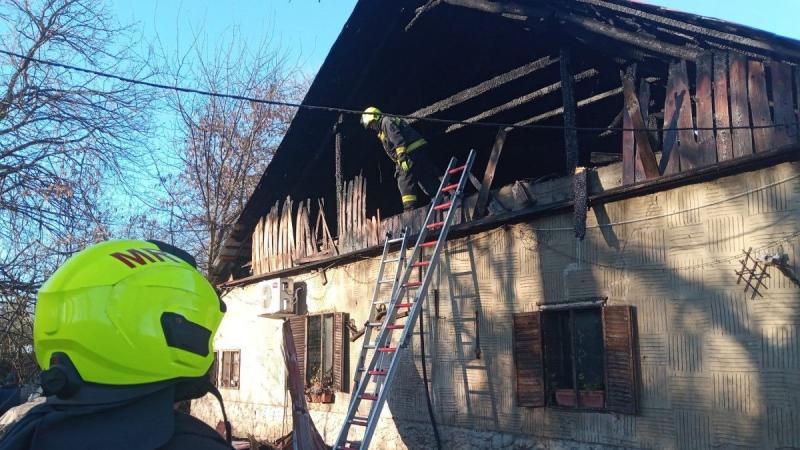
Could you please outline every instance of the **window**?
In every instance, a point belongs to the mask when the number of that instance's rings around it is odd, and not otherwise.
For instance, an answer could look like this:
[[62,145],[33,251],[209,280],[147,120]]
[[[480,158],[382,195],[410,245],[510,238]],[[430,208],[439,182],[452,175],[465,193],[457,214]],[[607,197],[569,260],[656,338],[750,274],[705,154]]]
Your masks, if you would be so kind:
[[235,350],[233,351],[222,351],[222,374],[220,387],[224,388],[239,389],[240,361],[240,350]]
[[598,409],[604,408],[605,379],[604,374],[604,350],[602,328],[601,308],[592,308],[542,312],[542,333],[546,395],[546,404],[575,408]]
[[636,387],[635,328],[635,318],[633,308],[629,306],[607,306],[601,307],[535,312],[514,314],[514,349],[518,406],[538,407],[547,406],[577,409],[606,410],[635,415],[637,408]]
[[333,390],[347,392],[348,386],[347,379],[349,375],[348,360],[349,341],[348,337],[349,331],[346,325],[349,321],[349,315],[342,313],[329,313],[294,317],[289,320],[296,348],[299,368],[304,377],[304,382],[306,386],[312,385],[312,379],[319,377],[326,377],[333,381]]

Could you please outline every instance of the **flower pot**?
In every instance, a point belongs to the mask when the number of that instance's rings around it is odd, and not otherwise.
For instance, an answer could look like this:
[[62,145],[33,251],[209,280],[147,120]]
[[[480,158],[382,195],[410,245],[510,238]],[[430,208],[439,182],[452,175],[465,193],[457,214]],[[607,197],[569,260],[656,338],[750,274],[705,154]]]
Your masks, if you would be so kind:
[[321,394],[320,393],[319,399],[320,403],[334,403],[334,394],[331,392],[325,392]]
[[580,405],[583,407],[595,409],[602,409],[604,406],[604,390],[580,390],[579,393]]
[[567,406],[574,407],[576,404],[576,400],[575,391],[572,389],[558,389],[555,391],[556,401],[557,405],[562,406]]

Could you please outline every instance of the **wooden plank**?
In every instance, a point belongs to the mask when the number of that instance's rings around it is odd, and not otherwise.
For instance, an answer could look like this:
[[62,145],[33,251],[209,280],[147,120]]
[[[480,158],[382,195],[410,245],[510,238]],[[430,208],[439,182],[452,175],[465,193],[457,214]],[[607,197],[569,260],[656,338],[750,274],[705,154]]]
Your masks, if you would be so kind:
[[[661,167],[664,175],[670,175],[679,172],[683,169],[680,165],[684,162],[691,167],[695,166],[697,156],[692,154],[692,150],[696,149],[692,128],[693,128],[690,95],[685,61],[678,61],[670,64],[665,101],[664,134],[664,140]],[[691,128],[688,130],[679,130],[682,128]]]
[[[750,60],[748,63],[748,94],[751,111],[753,130],[753,138],[756,152],[761,152],[776,148],[775,143],[773,124],[771,117],[768,98],[764,65],[761,61]],[[767,127],[765,128],[755,128],[757,127]]]
[[349,370],[348,363],[349,357],[348,353],[349,346],[348,331],[349,314],[345,313],[334,313],[333,328],[333,379],[334,389],[341,392],[348,392],[350,384],[346,381],[349,379]]
[[544,370],[541,333],[541,320],[539,312],[513,313],[513,352],[514,356],[517,406],[530,407],[541,407],[545,406]]
[[649,139],[645,130],[646,127],[642,117],[640,104],[635,91],[634,80],[627,75],[622,78],[623,89],[623,93],[625,100],[625,106],[630,117],[633,125],[636,144],[636,152],[641,160],[647,179],[659,177],[659,172],[655,157],[649,143]]
[[632,121],[627,111],[627,108],[624,109],[622,126],[624,131],[622,133],[623,175],[623,185],[633,184],[635,180],[635,170],[636,166],[634,133],[632,130],[633,126]]
[[714,54],[713,66],[714,80],[714,123],[716,134],[716,141],[717,161],[720,162],[733,158],[733,154],[730,124],[729,96],[728,87],[728,54],[719,52]]
[[603,310],[603,333],[605,348],[606,396],[606,408],[611,411],[626,414],[636,414],[638,410],[637,381],[637,360],[635,352],[635,325],[633,308],[629,306],[605,306]]
[[306,358],[307,354],[306,349],[307,345],[306,336],[307,336],[306,329],[306,316],[289,317],[289,325],[294,345],[297,363],[301,380],[304,385],[307,377],[306,370]]
[[769,65],[771,76],[771,81],[774,115],[774,122],[777,127],[774,129],[776,146],[789,145],[797,140],[797,125],[794,115],[794,109],[791,67],[789,65],[772,61]]
[[[640,109],[643,119],[643,123],[649,128],[651,124],[649,120],[649,107],[651,94],[650,87],[650,83],[644,78],[640,79],[638,96]],[[637,151],[634,159],[635,179],[637,181],[641,181],[647,179],[644,169],[644,167],[641,156]],[[651,149],[656,149],[653,145],[654,139],[649,139]],[[651,132],[647,132],[648,136],[650,136]],[[635,133],[634,136],[634,147],[635,145]]]
[[753,153],[752,133],[750,128],[750,114],[747,96],[747,66],[746,59],[743,55],[733,52],[729,54],[729,75],[731,116],[733,157],[735,158]]
[[716,144],[714,134],[713,100],[712,89],[713,65],[713,53],[707,52],[698,59],[696,65],[696,123],[698,131],[697,138],[698,145],[701,156],[702,165],[714,164],[717,160],[716,155]]
[[503,148],[507,133],[507,129],[501,128],[498,131],[483,178],[483,182],[480,189],[473,213],[473,219],[480,218],[484,216],[486,212],[486,208],[497,164]]
[[564,126],[564,140],[566,156],[566,174],[573,174],[579,162],[579,150],[577,132],[577,107],[574,92],[574,84],[571,67],[571,55],[568,48],[562,47],[560,50],[560,74],[561,82],[562,102],[564,110],[563,116]]
[[703,166],[703,156],[695,138],[691,102],[686,61],[680,61],[671,65],[670,70],[670,75],[674,74],[676,78],[675,82],[676,90],[676,102],[681,101],[680,105],[676,104],[678,116],[678,153],[680,156],[680,171],[689,170],[694,168]]

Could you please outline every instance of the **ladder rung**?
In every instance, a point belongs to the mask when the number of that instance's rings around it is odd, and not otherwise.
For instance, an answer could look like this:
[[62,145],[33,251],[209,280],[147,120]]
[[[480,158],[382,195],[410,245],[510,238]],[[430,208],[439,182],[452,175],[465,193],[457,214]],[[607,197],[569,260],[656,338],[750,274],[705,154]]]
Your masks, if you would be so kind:
[[364,348],[367,349],[375,349],[376,347],[376,345],[372,344],[371,344],[364,345]]
[[389,243],[394,243],[401,242],[405,239],[402,237],[398,238],[395,238],[389,239]]
[[370,374],[368,375],[379,376],[385,376],[387,372],[384,370],[372,370],[368,372]]
[[415,304],[413,303],[400,303],[395,306],[398,308],[409,308],[413,306]]
[[459,166],[452,169],[447,172],[450,174],[454,174],[464,170],[466,166],[466,163],[465,165]]
[[420,244],[420,247],[432,247],[436,245],[437,241],[430,241],[428,242],[427,242]]
[[393,347],[382,347],[377,349],[378,352],[386,353],[395,352],[397,348]]
[[430,223],[432,224],[427,225],[427,227],[429,230],[433,230],[444,226],[444,221],[439,221],[441,222]]
[[344,446],[338,446],[337,449],[344,450],[361,450],[360,447]]
[[429,266],[431,262],[429,261],[420,261],[418,262],[414,262],[416,263],[412,264],[412,267],[425,267]]
[[403,284],[403,287],[406,288],[414,288],[419,287],[422,283],[419,281],[411,281],[413,282],[408,282]]
[[435,210],[443,210],[448,208],[452,205],[452,201],[448,201],[448,202],[443,203],[435,206],[434,209]]
[[400,261],[400,258],[395,258],[391,259],[388,259],[384,260],[384,263],[391,262],[396,262]]
[[383,284],[384,283],[392,283],[396,280],[392,279],[386,279],[382,280],[379,280],[378,282]]
[[349,422],[349,423],[353,425],[361,426],[365,426],[365,428],[368,424],[369,423],[365,420],[360,420],[354,419]]
[[386,329],[393,329],[391,330],[397,329],[401,329],[405,328],[405,325],[398,324],[395,324],[391,325],[387,325]]
[[383,322],[371,322],[367,324],[367,326],[372,327],[379,327],[381,326]]
[[442,192],[449,192],[454,190],[458,188],[459,184],[460,183],[455,183],[450,185],[449,185],[442,188]]
[[375,401],[378,399],[378,396],[373,394],[369,394],[365,393],[360,396],[361,399]]
[[376,304],[387,304],[391,303],[391,300],[379,300],[374,302]]

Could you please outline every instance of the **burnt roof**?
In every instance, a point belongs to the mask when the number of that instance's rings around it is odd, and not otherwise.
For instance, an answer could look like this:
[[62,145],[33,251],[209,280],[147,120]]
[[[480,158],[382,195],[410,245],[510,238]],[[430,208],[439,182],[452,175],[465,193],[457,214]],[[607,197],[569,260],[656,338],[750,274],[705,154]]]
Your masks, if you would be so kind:
[[[646,4],[621,0],[531,1],[438,0],[359,1],[327,56],[302,103],[359,110],[373,104],[390,113],[411,114],[466,89],[545,57],[558,58],[561,46],[572,51],[573,73],[587,73],[586,79],[575,84],[576,100],[592,98],[619,87],[619,70],[631,61],[638,61],[640,75],[665,77],[667,64],[676,57],[711,50],[735,50],[757,58],[781,60],[793,64],[800,62],[800,42],[760,30]],[[300,109],[256,188],[226,240],[212,277],[218,282],[228,277],[234,267],[249,259],[249,237],[257,221],[275,201],[290,195],[296,199],[325,197],[328,209],[335,205],[334,127],[339,113]],[[360,128],[357,116],[345,115],[341,129],[343,136],[342,161],[345,180],[363,172],[369,182],[368,210],[373,211],[380,206],[383,218],[399,211],[392,166],[374,137]],[[564,170],[562,130],[515,130],[507,139],[496,183],[536,177]],[[507,83],[487,87],[481,94],[431,115],[441,118],[464,120],[560,81],[557,61]],[[450,156],[465,154],[472,148],[478,149],[477,167],[484,167],[497,129],[471,125],[448,133],[446,124],[421,122],[414,125],[431,143],[435,159],[443,166]],[[513,105],[485,119],[489,121],[515,123],[561,107],[560,91],[546,92],[534,100]],[[579,126],[608,126],[622,109],[622,97],[609,95],[578,110]],[[579,134],[580,146],[603,152],[620,152],[619,136],[603,137],[596,132]],[[561,117],[555,114],[538,122],[544,125],[561,125]],[[659,50],[642,45],[650,41],[669,48]]]

